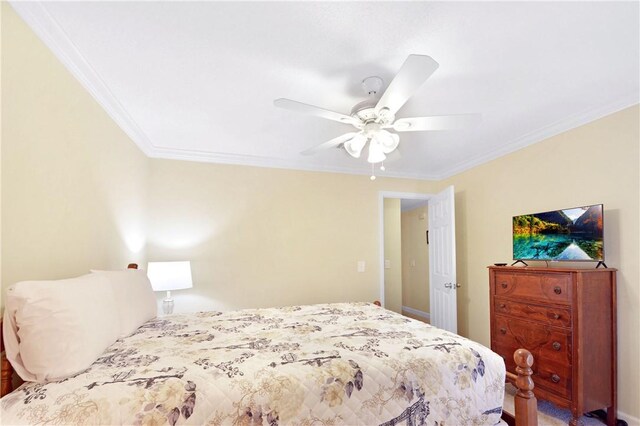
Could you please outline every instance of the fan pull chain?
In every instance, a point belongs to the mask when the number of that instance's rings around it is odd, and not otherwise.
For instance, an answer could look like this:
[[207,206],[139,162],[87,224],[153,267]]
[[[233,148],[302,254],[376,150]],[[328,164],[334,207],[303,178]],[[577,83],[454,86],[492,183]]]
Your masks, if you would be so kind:
[[381,171],[385,171],[385,167],[383,162],[382,161],[380,168]]
[[370,179],[372,181],[374,181],[376,179],[374,167],[374,165],[372,162],[371,167],[372,173]]

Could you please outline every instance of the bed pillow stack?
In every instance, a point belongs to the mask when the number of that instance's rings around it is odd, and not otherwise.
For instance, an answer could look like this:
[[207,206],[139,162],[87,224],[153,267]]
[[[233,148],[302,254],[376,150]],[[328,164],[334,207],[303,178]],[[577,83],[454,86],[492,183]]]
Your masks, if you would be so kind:
[[105,277],[91,274],[71,279],[52,281],[26,281],[17,283],[8,289],[5,305],[4,338],[7,357],[20,377],[26,381],[36,381],[41,383],[59,380],[75,374],[89,367],[119,336],[120,324],[116,312],[115,296],[110,283]]
[[149,281],[144,271],[140,270],[98,271],[76,278],[51,281],[26,281],[18,283],[9,288],[6,294],[3,330],[6,354],[15,370],[23,380],[43,383],[51,381],[58,381],[84,371],[112,344],[119,338],[130,334],[148,320],[156,316],[156,301]]

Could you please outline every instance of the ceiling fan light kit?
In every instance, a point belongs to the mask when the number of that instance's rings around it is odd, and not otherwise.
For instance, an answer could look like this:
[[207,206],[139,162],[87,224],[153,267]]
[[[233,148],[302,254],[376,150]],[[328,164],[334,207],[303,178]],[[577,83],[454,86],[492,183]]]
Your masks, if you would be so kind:
[[[371,180],[375,180],[374,165],[384,162],[386,155],[398,149],[400,137],[386,129],[391,129],[397,132],[440,130],[454,129],[478,123],[480,116],[475,114],[406,118],[396,119],[395,114],[430,76],[439,66],[437,62],[427,55],[409,55],[392,81],[378,100],[377,94],[381,92],[384,82],[379,76],[366,77],[362,82],[362,87],[369,98],[355,105],[348,115],[295,101],[281,98],[274,101],[275,106],[294,111],[309,114],[352,125],[360,131],[347,133],[331,140],[302,152],[305,156],[329,148],[342,148],[352,157],[359,158],[365,146],[369,144],[367,161],[372,164]],[[384,171],[384,164],[379,168]]]
[[344,143],[344,148],[348,154],[355,158],[359,158],[364,147],[368,139],[365,135],[360,132],[355,135],[352,139]]

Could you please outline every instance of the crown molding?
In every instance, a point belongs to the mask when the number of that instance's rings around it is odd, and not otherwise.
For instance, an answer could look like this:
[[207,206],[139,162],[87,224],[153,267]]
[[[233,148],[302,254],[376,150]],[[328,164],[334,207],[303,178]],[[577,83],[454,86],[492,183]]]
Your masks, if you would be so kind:
[[93,67],[87,61],[54,18],[47,10],[43,2],[20,1],[12,0],[10,2],[13,8],[71,73],[102,107],[106,112],[143,152],[149,156],[154,150],[153,144],[132,118],[110,90]]
[[442,174],[437,176],[438,180],[446,179],[480,165],[511,153],[528,146],[589,123],[640,103],[640,93],[631,93],[623,97],[607,104],[598,106],[567,117],[536,130],[523,135],[494,150],[478,156],[470,160],[459,163],[450,167]]
[[[366,170],[360,170],[349,167],[306,164],[293,160],[287,160],[271,157],[222,153],[171,148],[155,147],[149,157],[158,159],[179,160],[210,163],[247,166],[284,169],[317,172],[337,173],[355,175],[370,176],[369,166]],[[395,178],[421,180],[437,180],[436,176],[420,173],[407,173],[400,171],[389,170],[388,166],[385,172],[380,171],[375,175],[379,178]]]

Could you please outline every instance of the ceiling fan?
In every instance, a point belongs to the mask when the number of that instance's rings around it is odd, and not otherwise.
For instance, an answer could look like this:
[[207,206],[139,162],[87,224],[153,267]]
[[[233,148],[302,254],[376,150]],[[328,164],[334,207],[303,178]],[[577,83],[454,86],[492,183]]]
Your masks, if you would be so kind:
[[383,80],[376,76],[365,78],[362,83],[365,92],[369,95],[368,99],[355,105],[348,115],[288,99],[282,98],[273,101],[276,107],[317,116],[347,124],[353,125],[357,131],[347,133],[304,151],[302,155],[309,155],[325,149],[341,147],[354,158],[359,158],[365,146],[369,143],[368,156],[367,161],[373,165],[383,162],[399,145],[399,136],[389,130],[397,132],[418,131],[449,130],[469,126],[480,121],[480,114],[445,115],[396,119],[395,114],[417,90],[438,68],[439,64],[429,56],[411,54],[405,61],[383,94],[378,99],[378,95],[383,85]]

